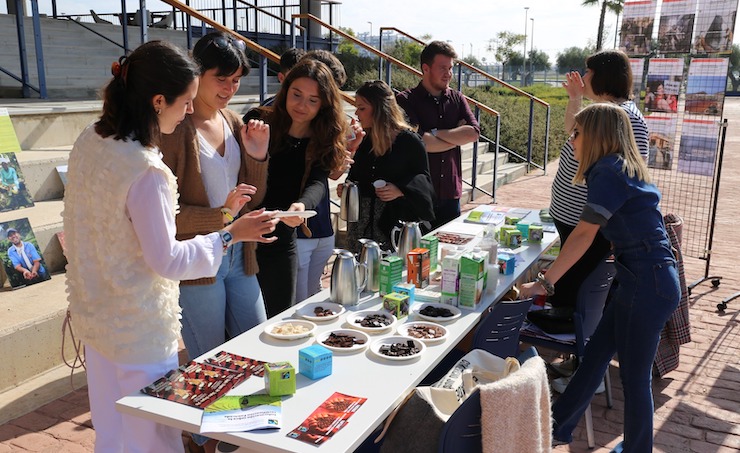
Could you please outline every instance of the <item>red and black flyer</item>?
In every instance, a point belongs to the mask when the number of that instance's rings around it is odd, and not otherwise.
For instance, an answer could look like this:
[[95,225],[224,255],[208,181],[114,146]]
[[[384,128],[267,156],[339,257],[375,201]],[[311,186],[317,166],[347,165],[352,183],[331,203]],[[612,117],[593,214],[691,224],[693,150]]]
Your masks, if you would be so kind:
[[258,377],[264,377],[264,362],[234,354],[226,351],[219,351],[216,355],[205,360],[204,363],[217,367],[224,368],[234,371],[243,371]]
[[311,413],[311,414],[301,425],[290,432],[286,436],[299,440],[316,445],[321,445],[345,426],[351,416],[360,408],[367,398],[356,397],[336,392]]

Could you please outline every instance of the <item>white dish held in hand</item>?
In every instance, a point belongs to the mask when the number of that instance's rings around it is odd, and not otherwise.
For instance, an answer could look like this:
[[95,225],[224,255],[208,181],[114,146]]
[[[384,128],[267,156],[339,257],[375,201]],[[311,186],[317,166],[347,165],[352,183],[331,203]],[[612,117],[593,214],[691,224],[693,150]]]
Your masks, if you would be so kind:
[[[326,348],[332,351],[342,353],[349,353],[363,350],[368,346],[370,339],[368,335],[364,332],[352,329],[336,329],[338,330],[327,331],[320,334],[317,338],[317,343]],[[354,344],[348,346],[332,345],[324,343],[333,335],[338,336],[346,336],[354,338]]]
[[[413,313],[425,320],[433,322],[449,322],[458,319],[461,315],[461,311],[456,307],[448,304],[436,303],[417,303],[412,309]],[[444,311],[448,309],[449,315]],[[437,315],[431,314],[435,312],[439,313]],[[423,310],[426,313],[422,313]]]
[[[419,340],[400,336],[392,336],[377,340],[371,344],[370,351],[377,356],[388,360],[401,361],[414,359],[420,356],[426,348],[425,344]],[[383,351],[389,350],[393,353],[399,351],[398,344],[402,345],[400,351],[412,344],[412,348],[416,351],[408,355],[388,355],[388,354]]]
[[314,216],[318,213],[314,210],[306,210],[304,211],[273,211],[271,216],[274,218],[294,217],[309,218]]
[[402,336],[420,340],[425,343],[433,343],[445,341],[449,333],[446,328],[438,324],[432,322],[418,321],[411,321],[398,326],[397,333]]
[[[310,321],[317,322],[323,322],[335,319],[347,310],[340,304],[329,302],[315,302],[313,303],[309,303],[296,309],[296,314]],[[328,313],[323,315],[318,313]],[[320,309],[323,311],[318,311]]]
[[312,322],[304,320],[286,320],[271,324],[265,327],[264,332],[271,337],[282,340],[292,340],[304,338],[313,335],[316,330],[317,325]]
[[[394,315],[386,311],[358,311],[360,312],[351,313],[346,317],[347,324],[352,328],[373,333],[382,332],[391,328],[395,323],[397,319]],[[367,325],[363,326],[361,323],[366,317],[374,318],[382,316],[388,322],[383,322],[382,325],[373,326]]]

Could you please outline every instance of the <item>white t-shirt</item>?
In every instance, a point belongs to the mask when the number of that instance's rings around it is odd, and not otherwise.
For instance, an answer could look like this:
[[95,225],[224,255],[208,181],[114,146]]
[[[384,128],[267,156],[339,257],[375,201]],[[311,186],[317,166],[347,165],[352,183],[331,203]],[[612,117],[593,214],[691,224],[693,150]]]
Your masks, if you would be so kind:
[[200,160],[202,179],[209,201],[210,207],[219,207],[224,206],[228,192],[237,185],[238,177],[241,161],[239,145],[230,128],[225,118],[222,116],[225,144],[224,156],[220,155],[217,151],[199,132],[197,133],[199,144]]

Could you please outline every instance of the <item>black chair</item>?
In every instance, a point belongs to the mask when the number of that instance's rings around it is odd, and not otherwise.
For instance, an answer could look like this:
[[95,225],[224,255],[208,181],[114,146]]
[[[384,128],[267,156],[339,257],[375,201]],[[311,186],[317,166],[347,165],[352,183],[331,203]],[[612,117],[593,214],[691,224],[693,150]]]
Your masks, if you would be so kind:
[[[615,273],[613,261],[604,259],[589,275],[582,284],[578,293],[574,315],[575,336],[572,340],[561,341],[543,334],[526,324],[522,329],[520,336],[522,342],[568,354],[575,355],[577,361],[583,357],[586,343],[595,330],[601,318]],[[594,434],[590,404],[585,414],[588,444],[589,448],[594,448]],[[612,401],[610,380],[608,370],[604,377],[605,381],[607,403],[608,407],[612,408]]]

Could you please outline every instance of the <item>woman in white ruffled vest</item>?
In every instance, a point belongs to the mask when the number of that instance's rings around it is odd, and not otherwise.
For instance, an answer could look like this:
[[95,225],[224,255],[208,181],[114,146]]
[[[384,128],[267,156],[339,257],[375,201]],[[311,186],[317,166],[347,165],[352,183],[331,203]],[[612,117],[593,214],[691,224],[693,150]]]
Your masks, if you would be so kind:
[[173,174],[162,161],[157,145],[161,133],[170,134],[191,110],[198,86],[199,69],[184,51],[166,42],[152,40],[112,65],[113,79],[103,91],[103,112],[99,120],[85,129],[77,140],[70,155],[63,217],[68,259],[67,274],[69,316],[74,333],[84,343],[91,414],[96,433],[96,452],[150,451],[165,452],[183,452],[180,431],[115,411],[115,400],[139,390],[178,366],[177,342],[180,331],[180,309],[178,305],[178,280],[215,276],[228,246],[239,241],[271,242],[261,236],[273,231],[276,222],[261,210],[251,212],[222,230],[183,241],[175,240],[175,215],[177,207],[177,186]]

